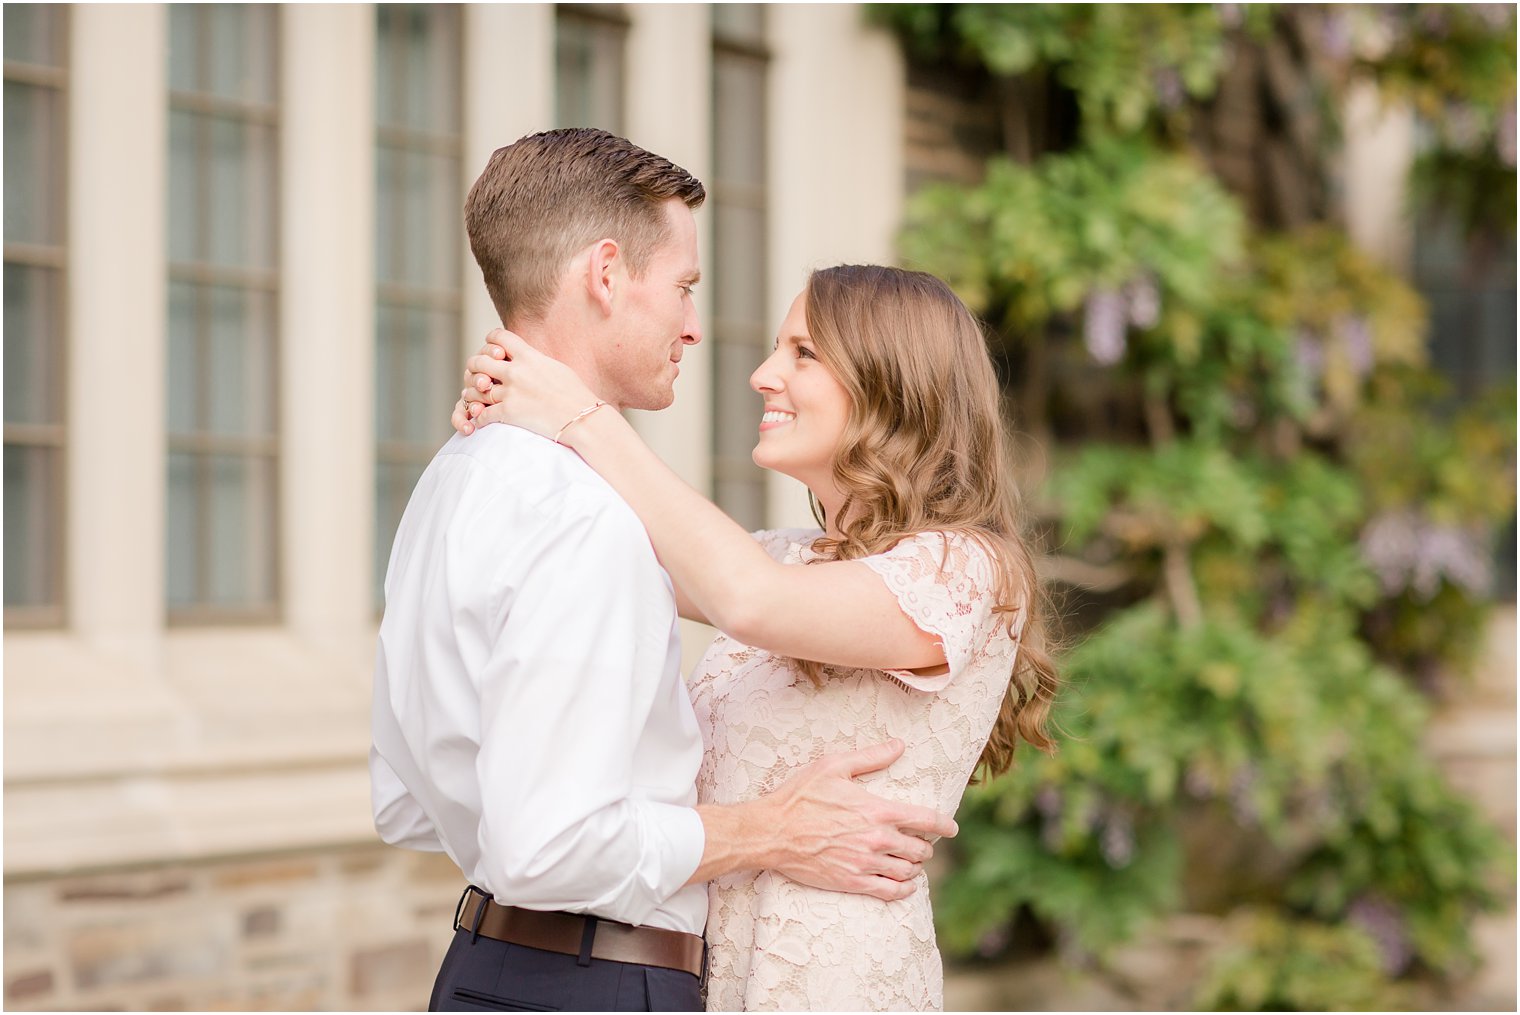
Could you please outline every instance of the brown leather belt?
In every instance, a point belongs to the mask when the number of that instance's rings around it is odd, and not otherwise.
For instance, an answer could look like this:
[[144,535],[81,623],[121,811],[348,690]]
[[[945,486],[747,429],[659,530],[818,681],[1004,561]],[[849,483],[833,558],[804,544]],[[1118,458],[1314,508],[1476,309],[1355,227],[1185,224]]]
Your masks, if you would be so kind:
[[704,942],[699,936],[653,927],[638,927],[598,918],[560,912],[544,912],[500,905],[474,887],[466,890],[455,916],[455,928],[504,942],[580,957],[585,965],[595,959],[662,967],[686,972],[700,978],[703,972]]

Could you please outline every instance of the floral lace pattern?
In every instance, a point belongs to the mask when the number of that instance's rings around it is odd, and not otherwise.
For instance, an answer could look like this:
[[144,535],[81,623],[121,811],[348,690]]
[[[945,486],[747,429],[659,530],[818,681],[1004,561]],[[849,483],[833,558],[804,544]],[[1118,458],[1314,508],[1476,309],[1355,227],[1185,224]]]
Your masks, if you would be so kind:
[[[691,691],[707,749],[697,783],[700,802],[726,804],[757,798],[785,781],[796,768],[826,754],[868,746],[896,736],[907,745],[904,755],[887,770],[861,778],[874,793],[954,813],[996,717],[1012,671],[1018,644],[993,611],[992,569],[977,543],[957,534],[919,533],[862,562],[881,577],[909,618],[942,641],[949,672],[927,677],[904,671],[835,669],[816,687],[780,657],[719,635],[691,676]],[[708,1010],[939,1010],[944,986],[926,882],[910,898],[893,903],[806,887],[773,872],[729,874],[710,883]],[[801,565],[811,558],[816,529],[756,532],[760,544],[782,563]]]

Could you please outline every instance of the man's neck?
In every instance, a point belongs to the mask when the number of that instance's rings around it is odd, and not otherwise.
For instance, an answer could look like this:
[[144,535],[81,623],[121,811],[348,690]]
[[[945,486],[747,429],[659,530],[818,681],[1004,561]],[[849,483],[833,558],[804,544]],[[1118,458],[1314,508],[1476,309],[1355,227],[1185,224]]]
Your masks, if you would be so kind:
[[[591,353],[592,345],[587,336],[588,328],[585,322],[566,320],[552,312],[545,319],[508,325],[508,329],[514,332],[540,352],[570,367],[598,398],[604,398],[609,386],[603,383],[601,374]],[[623,406],[613,405],[621,411]]]

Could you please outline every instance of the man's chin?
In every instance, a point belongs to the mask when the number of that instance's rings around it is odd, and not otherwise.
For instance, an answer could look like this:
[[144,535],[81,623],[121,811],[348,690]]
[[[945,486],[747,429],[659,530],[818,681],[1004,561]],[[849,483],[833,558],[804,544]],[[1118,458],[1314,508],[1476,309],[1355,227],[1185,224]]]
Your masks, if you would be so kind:
[[645,398],[641,398],[637,404],[630,405],[629,408],[647,411],[660,411],[668,408],[673,405],[675,399],[673,387],[667,387],[663,391],[651,394]]

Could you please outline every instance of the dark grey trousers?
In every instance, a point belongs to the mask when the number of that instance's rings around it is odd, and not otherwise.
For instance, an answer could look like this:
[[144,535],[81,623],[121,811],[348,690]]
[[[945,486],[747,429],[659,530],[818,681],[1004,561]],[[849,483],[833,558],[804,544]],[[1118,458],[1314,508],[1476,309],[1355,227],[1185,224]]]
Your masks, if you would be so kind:
[[686,972],[657,967],[593,959],[583,967],[576,957],[503,942],[458,929],[442,963],[429,1004],[429,1011],[702,1011],[699,978]]

